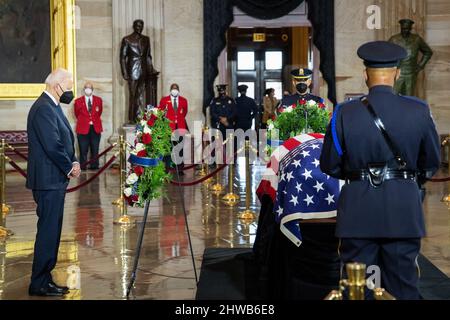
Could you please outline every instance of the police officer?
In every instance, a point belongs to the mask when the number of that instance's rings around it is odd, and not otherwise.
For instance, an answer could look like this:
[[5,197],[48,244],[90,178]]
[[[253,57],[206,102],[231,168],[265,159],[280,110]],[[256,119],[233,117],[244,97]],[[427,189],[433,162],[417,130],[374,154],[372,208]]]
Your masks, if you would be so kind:
[[248,87],[247,85],[241,85],[237,87],[241,97],[236,98],[236,116],[235,129],[242,129],[244,132],[250,129],[252,125],[252,121],[255,117],[258,111],[258,109],[254,99],[251,98],[246,95]]
[[343,263],[356,262],[379,266],[381,271],[381,285],[397,299],[419,299],[417,257],[419,253],[421,239],[425,234],[424,219],[419,184],[436,173],[440,164],[440,149],[439,138],[427,103],[416,98],[397,95],[392,87],[400,74],[399,62],[407,56],[406,50],[395,44],[383,41],[365,43],[358,50],[359,57],[364,60],[366,68],[364,74],[369,91],[367,96],[336,106],[331,124],[327,130],[322,152],[320,166],[323,172],[333,177],[346,180],[339,197],[336,235],[341,239],[340,254]]
[[214,98],[210,103],[211,123],[212,128],[219,129],[222,134],[224,140],[226,138],[226,129],[234,129],[234,125],[236,108],[234,99],[233,99],[226,94],[226,84],[216,85],[218,92],[218,97]]
[[291,72],[291,76],[293,77],[293,83],[296,89],[296,93],[292,95],[284,96],[281,103],[281,108],[285,108],[296,105],[301,100],[310,101],[308,100],[313,100],[319,103],[323,103],[324,101],[323,99],[310,93],[310,87],[312,83],[312,77],[313,73],[311,69],[299,68],[301,69],[296,69]]

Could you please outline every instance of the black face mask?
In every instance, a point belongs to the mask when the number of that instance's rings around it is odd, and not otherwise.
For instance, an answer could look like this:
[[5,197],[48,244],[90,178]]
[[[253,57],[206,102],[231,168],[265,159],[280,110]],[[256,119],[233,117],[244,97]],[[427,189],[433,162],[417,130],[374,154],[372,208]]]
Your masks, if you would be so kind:
[[64,104],[70,104],[74,98],[74,94],[73,91],[65,91],[63,90],[61,86],[59,86],[62,91],[64,91],[63,94],[60,96],[59,101]]
[[308,85],[304,82],[301,82],[296,85],[296,87],[297,91],[301,94],[305,94],[306,93],[308,89]]

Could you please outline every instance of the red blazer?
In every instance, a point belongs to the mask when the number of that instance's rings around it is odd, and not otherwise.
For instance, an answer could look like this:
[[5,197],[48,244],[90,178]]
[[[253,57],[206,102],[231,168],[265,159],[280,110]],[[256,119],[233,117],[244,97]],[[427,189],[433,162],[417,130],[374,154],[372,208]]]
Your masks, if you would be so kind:
[[90,125],[91,120],[93,122],[95,133],[100,134],[103,130],[101,117],[103,110],[103,103],[101,98],[93,95],[92,98],[92,110],[91,114],[89,114],[86,102],[85,95],[75,100],[74,106],[75,116],[77,120],[76,133],[84,135],[89,133]]
[[173,131],[177,129],[187,129],[186,119],[185,118],[187,114],[188,110],[188,100],[183,97],[178,95],[178,106],[177,113],[175,113],[171,100],[171,96],[167,96],[162,98],[159,104],[158,108],[166,113],[167,118],[171,121],[170,125]]

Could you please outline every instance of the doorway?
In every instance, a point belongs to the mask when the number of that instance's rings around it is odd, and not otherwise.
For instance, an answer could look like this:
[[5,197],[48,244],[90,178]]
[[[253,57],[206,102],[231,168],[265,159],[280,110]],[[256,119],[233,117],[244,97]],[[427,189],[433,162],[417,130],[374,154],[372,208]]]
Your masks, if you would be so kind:
[[[280,101],[283,97],[283,93],[288,90],[290,94],[295,93],[290,72],[296,68],[306,68],[313,69],[319,58],[314,59],[315,55],[312,42],[312,31],[309,26],[301,27],[259,28],[229,28],[227,35],[227,47],[228,83],[230,84],[229,93],[232,97],[238,97],[237,86],[244,84],[248,86],[247,96],[254,99],[259,108],[254,124],[256,129],[260,128],[263,110],[263,101],[266,90],[272,87],[275,91],[275,97]],[[313,79],[313,88],[317,88],[318,73],[315,72]]]
[[228,32],[227,53],[229,70],[230,96],[238,97],[237,87],[242,84],[248,85],[247,95],[255,100],[258,105],[262,104],[265,91],[269,88],[275,89],[275,95],[277,99],[281,99],[284,91],[294,92],[290,74],[291,70],[295,68],[313,68],[313,54],[311,40],[311,27],[294,27],[290,28],[230,28]]

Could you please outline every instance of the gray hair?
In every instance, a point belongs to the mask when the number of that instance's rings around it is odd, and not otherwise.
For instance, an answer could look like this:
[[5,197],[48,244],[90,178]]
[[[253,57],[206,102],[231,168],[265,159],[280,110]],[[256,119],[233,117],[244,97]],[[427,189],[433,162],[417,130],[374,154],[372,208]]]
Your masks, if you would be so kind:
[[46,86],[54,87],[68,79],[72,79],[73,77],[72,73],[62,68],[58,68],[49,74],[45,81]]

